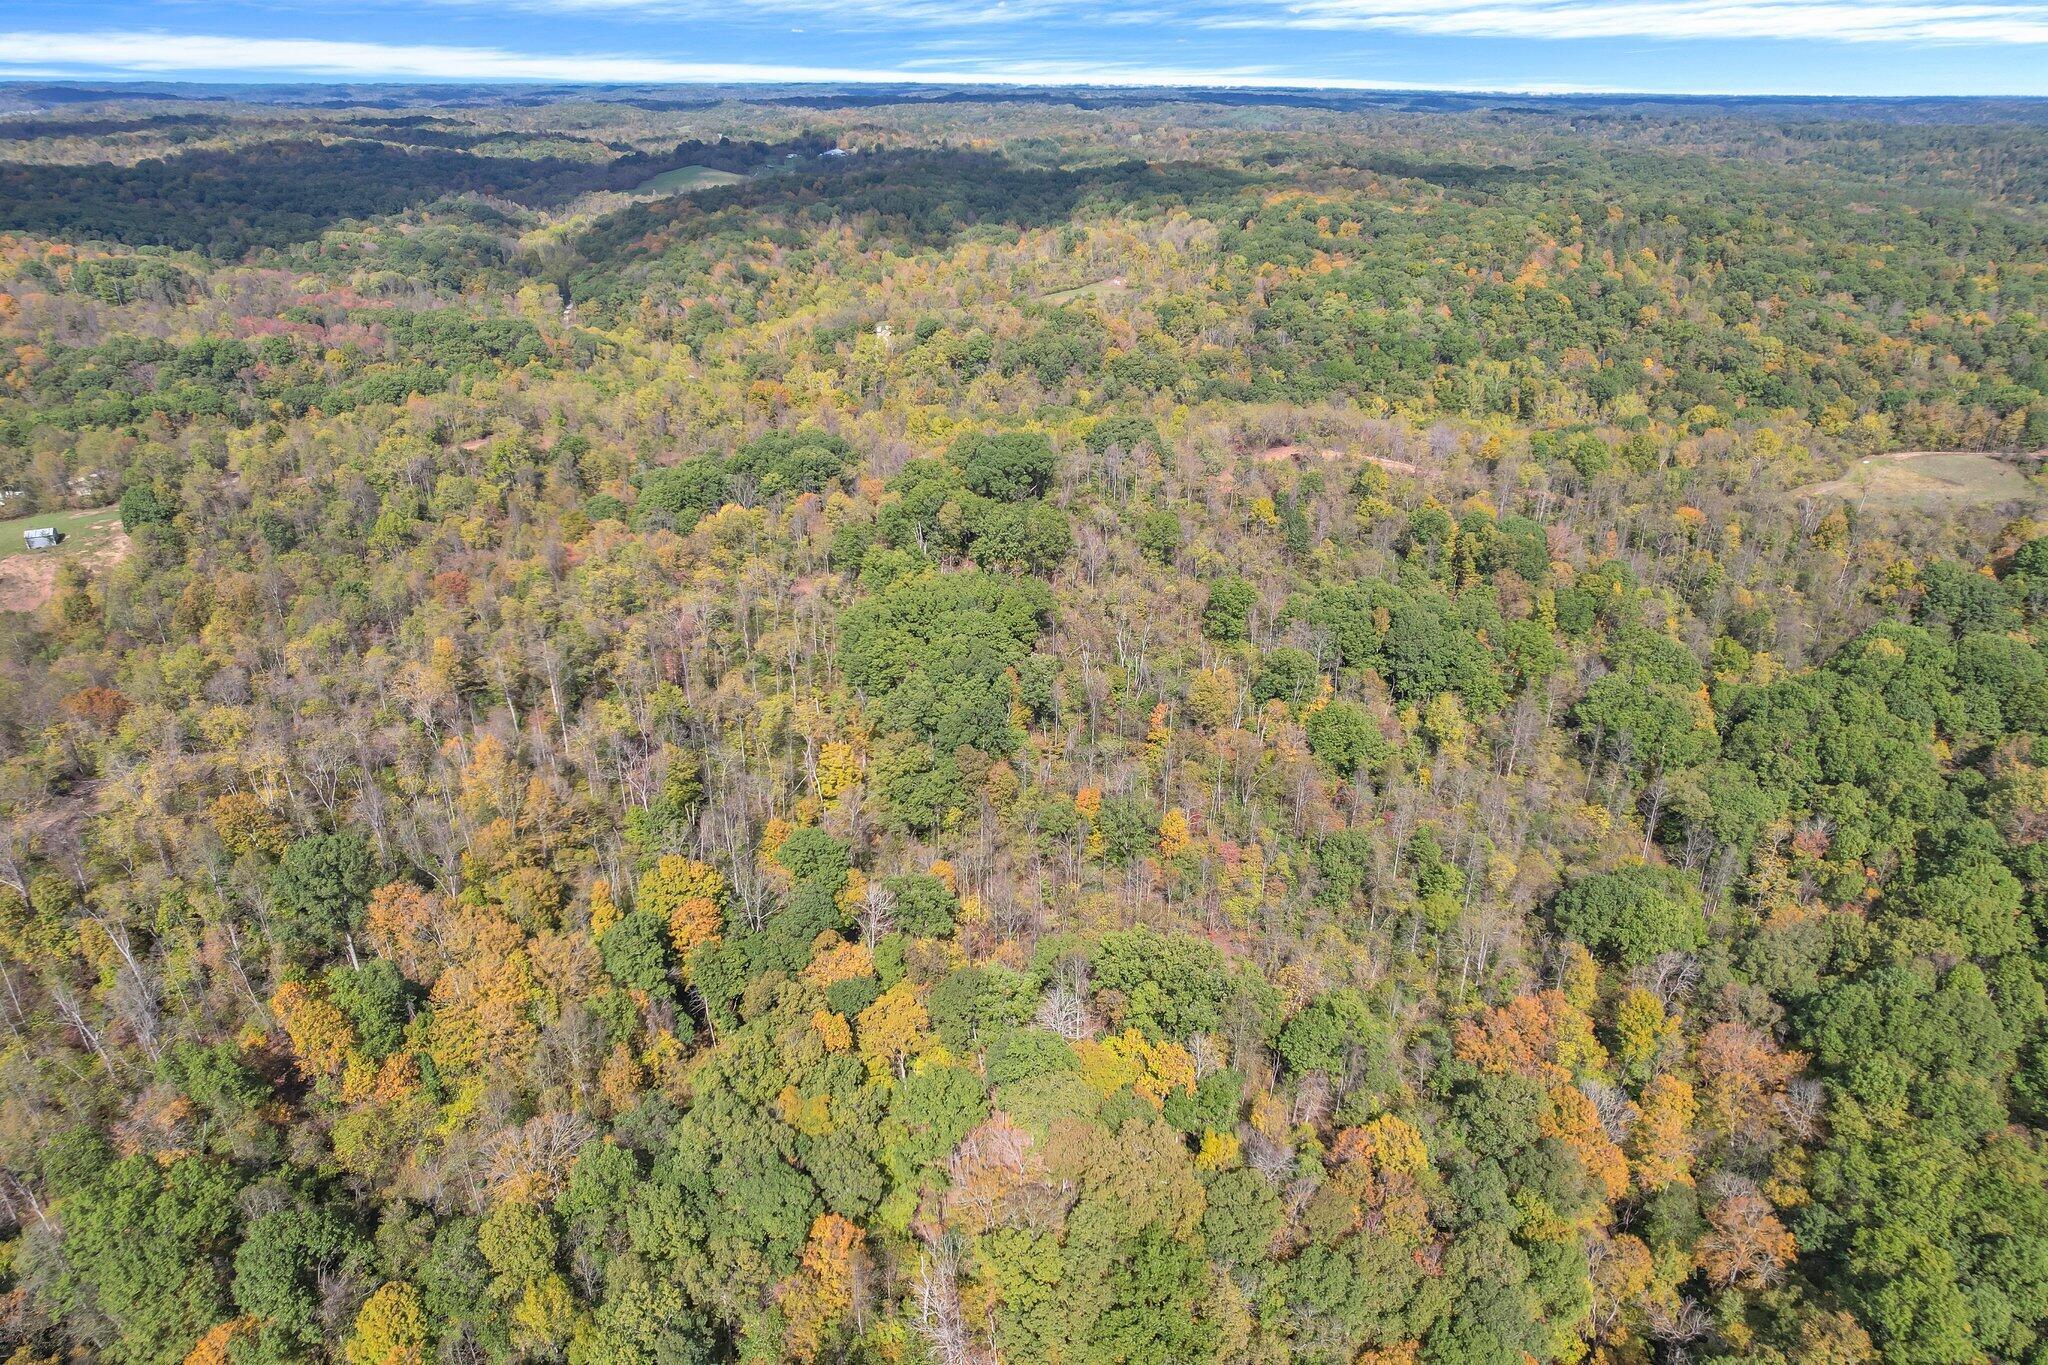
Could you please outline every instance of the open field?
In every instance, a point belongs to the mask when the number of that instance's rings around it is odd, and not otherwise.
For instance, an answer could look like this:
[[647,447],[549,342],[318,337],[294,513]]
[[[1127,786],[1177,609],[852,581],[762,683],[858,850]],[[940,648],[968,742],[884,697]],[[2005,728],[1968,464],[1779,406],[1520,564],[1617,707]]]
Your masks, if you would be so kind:
[[[38,514],[0,521],[0,612],[27,612],[39,609],[53,594],[59,565],[68,560],[83,560],[95,566],[118,562],[128,551],[129,543],[114,506]],[[56,549],[33,551],[22,549],[22,535],[28,528],[52,525],[66,536]]]
[[634,192],[641,194],[671,194],[684,193],[743,182],[747,177],[736,173],[700,166],[686,166],[657,175],[639,185]]
[[1906,451],[1868,457],[1857,462],[1839,478],[1795,490],[1799,497],[1837,497],[1866,507],[1897,510],[1939,510],[1944,508],[1991,506],[2008,502],[2048,502],[2048,492],[2028,477],[2025,465],[2013,459],[1979,452],[1955,451]]

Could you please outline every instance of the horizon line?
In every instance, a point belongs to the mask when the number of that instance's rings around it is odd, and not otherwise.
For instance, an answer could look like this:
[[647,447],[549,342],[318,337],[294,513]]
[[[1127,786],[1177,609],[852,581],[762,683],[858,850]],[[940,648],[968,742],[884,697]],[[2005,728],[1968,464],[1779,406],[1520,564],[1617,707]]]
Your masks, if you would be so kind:
[[21,86],[92,87],[102,85],[178,87],[343,90],[359,87],[540,92],[763,89],[824,90],[839,88],[930,90],[997,90],[1134,94],[1148,92],[1257,94],[1432,95],[1558,100],[1591,98],[1646,101],[1741,100],[1887,104],[2020,102],[2048,103],[2048,94],[2015,92],[1864,94],[1786,90],[1741,91],[1705,89],[1674,91],[1598,86],[1501,86],[1380,82],[1349,79],[1275,76],[1247,79],[1113,78],[1102,74],[1064,80],[1012,73],[950,73],[939,79],[906,74],[860,73],[806,76],[759,75],[619,81],[477,76],[443,77],[391,73],[336,77],[300,74],[200,73],[167,74],[121,70],[92,74],[20,71],[0,70],[0,89]]

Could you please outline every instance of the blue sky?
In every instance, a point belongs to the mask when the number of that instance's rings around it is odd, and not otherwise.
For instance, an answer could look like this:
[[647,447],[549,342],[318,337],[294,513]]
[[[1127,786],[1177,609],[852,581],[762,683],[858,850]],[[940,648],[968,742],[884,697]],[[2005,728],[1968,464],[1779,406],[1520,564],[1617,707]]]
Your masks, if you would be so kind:
[[231,3],[12,0],[0,5],[0,77],[514,81],[518,82],[879,81],[1286,85],[1539,91],[2048,96],[2048,0],[1303,0],[241,0]]

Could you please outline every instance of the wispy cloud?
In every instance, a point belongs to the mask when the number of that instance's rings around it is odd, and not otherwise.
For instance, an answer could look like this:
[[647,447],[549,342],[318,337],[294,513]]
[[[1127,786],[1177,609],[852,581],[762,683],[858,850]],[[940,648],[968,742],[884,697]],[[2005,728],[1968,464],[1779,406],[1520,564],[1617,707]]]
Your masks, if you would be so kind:
[[601,16],[614,19],[721,21],[756,19],[783,21],[792,16],[821,16],[855,22],[885,22],[893,26],[938,27],[985,27],[1024,23],[1070,13],[1087,6],[1072,0],[913,0],[429,0],[453,8],[510,8],[533,13]]
[[[0,52],[12,63],[70,75],[299,77],[315,79],[597,84],[916,83],[955,85],[1090,85],[1128,87],[1282,87],[1348,89],[1447,89],[1446,85],[1305,75],[1263,67],[1183,68],[1116,62],[956,61],[953,69],[841,67],[681,60],[620,54],[538,54],[488,47],[178,34],[144,31],[101,31],[88,33],[0,32]],[[1540,93],[1559,88],[1544,84],[1484,87],[1510,93]]]
[[1207,29],[1391,30],[1430,35],[1558,39],[1621,38],[1684,39],[1799,39],[1819,41],[1972,44],[2048,44],[2048,0],[1181,0],[1167,7],[1102,0],[748,0],[427,0],[431,3],[464,8],[502,7],[557,14],[601,14],[617,18],[702,20],[807,15],[853,23],[878,22],[900,27],[993,27],[1058,17],[1096,26],[1178,24]]
[[1888,3],[1883,0],[1557,0],[1283,0],[1275,5],[1213,11],[1195,21],[1204,27],[1395,30],[1439,36],[1475,36],[1544,39],[1644,38],[1678,40],[1723,39],[1797,39],[1855,43],[2048,44],[2048,7],[2040,3]]

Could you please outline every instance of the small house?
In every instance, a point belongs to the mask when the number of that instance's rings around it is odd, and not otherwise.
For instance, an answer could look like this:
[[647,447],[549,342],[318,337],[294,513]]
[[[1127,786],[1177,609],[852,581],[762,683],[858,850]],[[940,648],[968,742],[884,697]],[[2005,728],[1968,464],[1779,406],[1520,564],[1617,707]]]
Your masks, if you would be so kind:
[[34,550],[55,548],[64,537],[55,527],[29,528],[24,531],[24,541],[27,549]]

